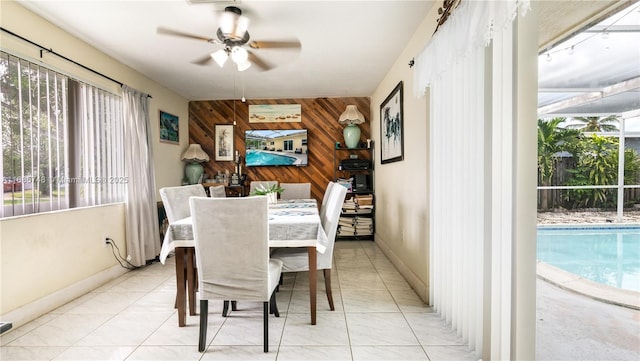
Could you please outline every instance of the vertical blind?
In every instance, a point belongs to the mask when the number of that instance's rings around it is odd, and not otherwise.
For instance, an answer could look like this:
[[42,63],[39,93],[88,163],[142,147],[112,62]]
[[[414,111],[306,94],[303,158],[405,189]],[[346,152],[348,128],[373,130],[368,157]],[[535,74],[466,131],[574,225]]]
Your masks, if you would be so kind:
[[0,217],[14,216],[84,206],[123,201],[127,179],[124,173],[122,102],[121,97],[73,79],[37,64],[0,51],[0,123],[0,135],[2,139],[2,169],[3,187],[1,193],[3,205],[0,209]]
[[69,80],[70,93],[75,95],[70,102],[70,120],[73,130],[73,136],[70,140],[71,148],[76,150],[72,158],[70,190],[70,201],[73,206],[88,206],[123,201],[128,178],[124,175],[124,148],[123,139],[124,135],[121,97],[81,82]]
[[430,299],[434,308],[468,344],[471,349],[481,352],[482,340],[483,275],[484,211],[484,143],[484,98],[480,96],[484,86],[484,49],[478,49],[432,83],[431,106],[430,152],[431,156],[431,205],[430,263],[432,271],[430,275]]
[[[512,61],[511,44],[512,21],[520,9],[524,15],[529,6],[528,1],[505,0],[501,1],[463,1],[417,57],[414,75],[414,94],[420,98],[430,91],[430,303],[479,357],[489,354],[492,359],[509,359],[511,342],[511,249],[513,216],[511,212],[513,129],[511,86]],[[487,56],[484,49],[493,41],[493,52]],[[483,349],[490,344],[490,353]]]
[[1,85],[0,130],[2,141],[2,168],[3,188],[1,192],[3,204],[0,210],[0,217],[12,216],[66,208],[68,204],[65,195],[67,186],[63,181],[67,171],[67,128],[67,77],[38,65],[4,53],[0,53],[0,81]]

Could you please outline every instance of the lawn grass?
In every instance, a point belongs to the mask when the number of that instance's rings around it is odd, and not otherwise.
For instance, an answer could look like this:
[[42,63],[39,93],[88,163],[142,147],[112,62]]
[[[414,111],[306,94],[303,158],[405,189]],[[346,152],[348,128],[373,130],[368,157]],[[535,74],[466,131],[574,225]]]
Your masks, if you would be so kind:
[[[4,205],[29,204],[34,203],[33,201],[34,197],[38,197],[34,190],[24,190],[24,203],[23,200],[23,191],[10,192],[4,193],[4,197],[3,202]],[[39,195],[39,202],[49,202],[52,196],[45,196]],[[54,191],[52,195],[54,197],[65,196],[63,191],[58,192]]]

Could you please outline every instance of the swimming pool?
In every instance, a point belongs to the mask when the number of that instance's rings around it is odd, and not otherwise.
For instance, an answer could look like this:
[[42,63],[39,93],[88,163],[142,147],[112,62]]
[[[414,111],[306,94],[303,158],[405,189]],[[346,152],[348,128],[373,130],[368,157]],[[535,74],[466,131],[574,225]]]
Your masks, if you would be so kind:
[[539,260],[592,281],[611,286],[634,291],[640,291],[640,226],[628,227],[601,227],[550,227],[538,228],[537,237],[537,256]]
[[290,156],[270,153],[257,150],[247,150],[246,155],[246,164],[261,165],[292,165],[296,162],[297,158]]

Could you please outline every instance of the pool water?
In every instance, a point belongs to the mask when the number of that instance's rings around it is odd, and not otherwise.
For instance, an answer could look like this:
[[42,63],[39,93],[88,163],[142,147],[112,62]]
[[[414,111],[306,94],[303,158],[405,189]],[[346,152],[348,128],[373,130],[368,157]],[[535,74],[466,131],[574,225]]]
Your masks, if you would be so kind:
[[255,165],[293,165],[297,159],[291,156],[275,154],[266,152],[262,152],[258,150],[248,150],[246,154],[246,164]]
[[539,228],[537,234],[537,259],[546,263],[595,282],[615,287],[636,291],[640,291],[640,227],[614,228],[553,228]]

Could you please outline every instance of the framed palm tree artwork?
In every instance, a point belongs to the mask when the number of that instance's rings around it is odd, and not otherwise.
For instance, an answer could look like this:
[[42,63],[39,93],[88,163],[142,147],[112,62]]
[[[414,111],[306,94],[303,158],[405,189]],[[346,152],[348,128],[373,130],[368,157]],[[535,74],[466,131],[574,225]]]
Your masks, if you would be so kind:
[[234,128],[233,124],[215,124],[215,161],[234,161]]
[[404,141],[403,138],[403,82],[401,81],[393,90],[381,104],[380,109],[380,119],[381,123],[380,127],[381,135],[381,163],[384,164],[403,160]]

